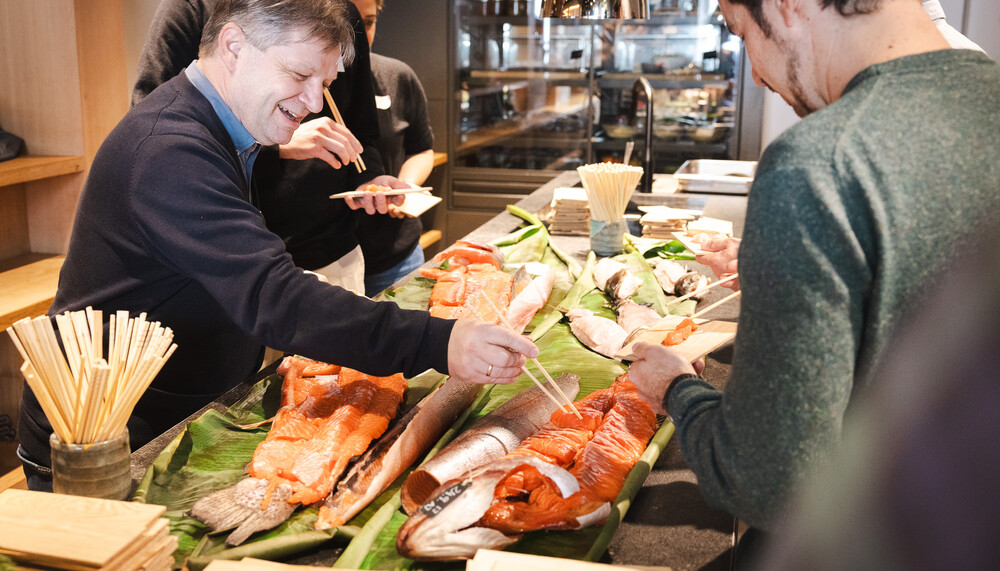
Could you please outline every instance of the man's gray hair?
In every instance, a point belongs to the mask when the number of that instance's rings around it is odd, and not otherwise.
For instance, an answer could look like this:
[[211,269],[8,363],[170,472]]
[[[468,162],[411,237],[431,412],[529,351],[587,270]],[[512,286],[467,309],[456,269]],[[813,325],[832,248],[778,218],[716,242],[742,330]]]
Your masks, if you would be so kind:
[[258,49],[264,50],[270,47],[310,39],[314,39],[326,42],[331,50],[339,46],[344,66],[350,65],[354,57],[354,33],[348,18],[346,0],[220,0],[216,5],[203,31],[198,56],[203,58],[214,53],[220,32],[227,23],[232,22],[240,27],[250,43]]

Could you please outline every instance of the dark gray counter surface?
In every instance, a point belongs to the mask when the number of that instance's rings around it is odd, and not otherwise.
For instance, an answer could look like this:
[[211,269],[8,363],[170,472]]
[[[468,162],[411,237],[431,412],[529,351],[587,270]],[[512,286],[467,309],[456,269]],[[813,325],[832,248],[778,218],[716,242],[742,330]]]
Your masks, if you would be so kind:
[[[672,439],[661,455],[618,529],[602,562],[625,565],[669,567],[676,571],[693,569],[722,570],[730,568],[736,524],[732,516],[708,506],[699,493],[695,476],[686,466],[675,439]],[[680,194],[635,194],[632,201],[638,204],[665,204],[673,207],[701,209],[705,215],[733,221],[735,234],[741,235],[746,198],[737,196]],[[193,420],[209,409],[222,411],[245,395],[253,384],[274,371],[276,363],[272,363],[257,374],[134,453],[132,459],[132,479],[138,481],[157,455]],[[516,204],[531,212],[538,212],[550,202],[555,188],[578,185],[576,172],[565,172]],[[506,212],[502,212],[468,235],[468,239],[487,241],[511,233],[522,221]],[[703,377],[720,388],[729,376],[732,347],[725,346],[707,357]],[[563,251],[583,261],[590,249],[588,237],[554,236],[553,240]],[[340,548],[332,547],[301,556],[290,563],[329,566],[339,556]],[[738,302],[722,306],[713,313],[713,319],[735,320],[738,315]],[[721,291],[711,290],[706,303],[719,299],[731,291],[718,287]],[[688,262],[693,267],[711,276],[707,268]]]

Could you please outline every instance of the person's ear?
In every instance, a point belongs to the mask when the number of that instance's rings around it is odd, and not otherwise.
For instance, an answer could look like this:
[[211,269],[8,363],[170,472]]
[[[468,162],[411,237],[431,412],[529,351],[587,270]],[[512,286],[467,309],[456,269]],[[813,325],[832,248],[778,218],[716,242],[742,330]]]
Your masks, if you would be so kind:
[[[774,5],[785,28],[791,27],[795,22],[803,17],[805,13],[804,10],[805,6],[803,0],[774,0]],[[818,0],[804,0],[815,3]]]
[[239,56],[246,43],[246,38],[241,28],[233,22],[229,22],[224,26],[220,32],[218,40],[217,50],[221,58],[227,69],[231,71],[234,69]]

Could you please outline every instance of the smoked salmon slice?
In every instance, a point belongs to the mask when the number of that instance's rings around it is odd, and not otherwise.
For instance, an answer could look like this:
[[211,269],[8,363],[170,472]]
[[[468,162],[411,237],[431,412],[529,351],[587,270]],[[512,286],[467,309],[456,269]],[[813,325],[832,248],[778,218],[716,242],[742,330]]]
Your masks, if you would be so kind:
[[228,544],[237,545],[255,532],[273,527],[288,518],[297,506],[317,503],[329,496],[352,459],[363,454],[372,441],[384,433],[397,412],[408,384],[401,374],[385,377],[370,376],[356,370],[289,356],[277,370],[285,375],[282,387],[282,405],[274,417],[270,431],[255,451],[248,467],[248,478],[234,485],[206,496],[192,507],[191,514],[217,531],[239,526],[227,539]]

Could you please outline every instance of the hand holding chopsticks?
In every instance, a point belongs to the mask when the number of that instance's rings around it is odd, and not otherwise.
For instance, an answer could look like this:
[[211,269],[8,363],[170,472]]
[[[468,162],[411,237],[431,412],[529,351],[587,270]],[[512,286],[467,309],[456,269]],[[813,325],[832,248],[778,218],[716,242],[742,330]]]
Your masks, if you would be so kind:
[[[327,103],[331,109],[335,122],[346,127],[346,125],[340,112],[328,89],[324,87],[324,96]],[[360,155],[359,155],[353,163],[359,173],[363,172],[366,168],[363,160]]]
[[[564,392],[537,359],[532,358],[532,361],[550,384],[554,387],[561,397],[562,401],[553,396],[532,373],[528,370],[526,366],[522,366],[522,370],[535,384],[549,398],[558,406],[560,410],[567,411],[566,407],[575,414],[579,418],[583,418],[571,400]],[[514,329],[506,319],[503,313],[489,297],[483,292],[479,292],[482,296],[489,304],[504,327],[514,331]],[[481,320],[486,321],[473,309],[473,314]]]

